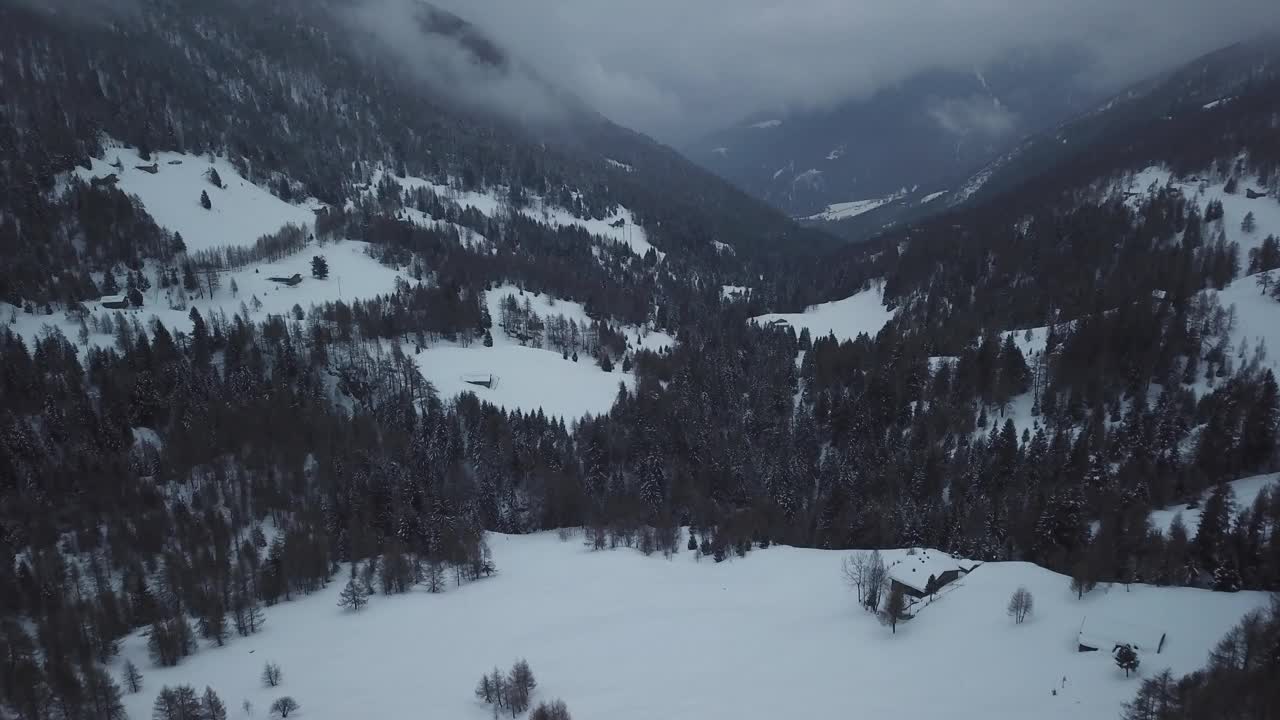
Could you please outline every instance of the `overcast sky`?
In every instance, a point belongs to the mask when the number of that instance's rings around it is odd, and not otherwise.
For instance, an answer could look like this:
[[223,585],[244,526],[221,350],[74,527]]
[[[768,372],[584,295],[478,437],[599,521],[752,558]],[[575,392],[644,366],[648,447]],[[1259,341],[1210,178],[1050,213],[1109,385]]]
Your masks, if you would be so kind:
[[437,4],[479,25],[510,50],[614,120],[674,144],[753,114],[778,108],[823,106],[862,96],[920,70],[936,67],[970,68],[996,59],[1014,48],[1069,44],[1096,52],[1104,82],[1129,81],[1278,24],[1280,0],[432,0]]

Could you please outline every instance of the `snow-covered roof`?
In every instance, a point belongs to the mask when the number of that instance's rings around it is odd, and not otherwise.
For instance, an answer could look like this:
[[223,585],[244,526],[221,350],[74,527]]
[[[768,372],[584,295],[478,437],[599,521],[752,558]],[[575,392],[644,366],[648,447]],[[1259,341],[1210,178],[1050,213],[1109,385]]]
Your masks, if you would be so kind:
[[99,298],[99,302],[103,304],[122,303],[126,301],[126,296],[122,295],[107,295]]
[[938,578],[945,572],[968,570],[968,565],[962,565],[961,561],[944,552],[931,549],[918,549],[888,567],[888,574],[891,579],[922,593],[927,591],[930,577]]
[[1083,619],[1078,635],[1078,645],[1110,652],[1116,645],[1127,644],[1142,652],[1156,653],[1161,650],[1164,637],[1164,633],[1158,629],[1143,625],[1102,616],[1094,616]]

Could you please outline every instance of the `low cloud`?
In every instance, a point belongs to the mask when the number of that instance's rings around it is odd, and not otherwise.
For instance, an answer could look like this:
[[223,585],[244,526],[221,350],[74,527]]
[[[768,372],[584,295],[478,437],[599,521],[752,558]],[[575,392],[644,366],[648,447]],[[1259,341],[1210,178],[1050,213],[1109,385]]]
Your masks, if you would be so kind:
[[[1280,4],[1272,0],[1018,0],[696,0],[554,0],[436,0],[437,4],[479,25],[507,49],[611,118],[671,142],[684,141],[757,112],[830,107],[848,99],[864,97],[924,70],[981,68],[1019,50],[1079,48],[1096,59],[1089,79],[1105,88],[1131,81],[1278,24]],[[1005,119],[999,113],[960,104],[940,111],[939,122],[986,132],[1000,129]]]
[[950,99],[933,104],[928,110],[929,114],[942,129],[952,134],[961,136],[978,135],[994,138],[1002,136],[1014,130],[1017,125],[1017,115],[989,96],[975,95],[964,99]]
[[460,103],[480,109],[495,111],[525,123],[552,124],[562,120],[569,107],[568,100],[520,59],[498,43],[493,43],[483,29],[474,27],[457,17],[418,0],[360,0],[339,11],[339,19],[368,40],[368,51],[389,53],[393,61],[402,64],[406,71],[438,92]]

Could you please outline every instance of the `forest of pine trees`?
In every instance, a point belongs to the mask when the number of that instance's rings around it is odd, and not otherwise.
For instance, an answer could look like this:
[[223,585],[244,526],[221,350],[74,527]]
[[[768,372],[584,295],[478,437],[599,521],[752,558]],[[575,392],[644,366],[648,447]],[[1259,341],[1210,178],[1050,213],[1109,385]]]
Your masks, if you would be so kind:
[[[1277,379],[1262,361],[1278,348],[1232,344],[1233,311],[1202,291],[1277,267],[1274,237],[1246,257],[1225,239],[1223,207],[1156,186],[1134,200],[1089,184],[1116,171],[1081,160],[1004,198],[814,259],[821,242],[647,141],[599,126],[586,138],[643,169],[648,159],[668,174],[630,178],[504,127],[478,127],[395,83],[395,69],[330,59],[356,56],[302,0],[260,4],[252,18],[236,3],[143,3],[143,22],[67,27],[29,3],[0,7],[1,112],[0,297],[19,313],[65,314],[81,324],[75,339],[51,329],[25,340],[0,321],[0,713],[26,719],[116,717],[121,692],[140,692],[147,667],[106,675],[125,635],[143,630],[152,666],[170,667],[209,647],[261,631],[268,607],[341,583],[349,609],[418,587],[439,593],[498,573],[484,535],[583,526],[589,547],[675,553],[682,525],[694,529],[688,548],[716,562],[777,543],[827,548],[930,546],[979,560],[1029,560],[1070,576],[1079,593],[1110,580],[1231,590],[1280,588],[1280,498],[1266,491],[1242,508],[1224,482],[1279,467]],[[115,186],[58,179],[102,148],[103,132],[140,149],[227,153],[243,175],[287,200],[314,196],[328,203],[311,231],[289,227],[250,246],[192,253]],[[438,340],[491,344],[495,333],[609,366],[624,362],[637,378],[606,414],[578,419],[499,409],[471,395],[442,399],[416,369],[413,350]],[[291,255],[340,237],[368,241],[377,260],[408,270],[388,294],[263,316],[259,299],[167,327],[144,312],[158,297],[187,313],[186,300],[219,291],[218,271]],[[1191,146],[1175,130],[1116,152],[1136,164],[1160,149],[1177,170],[1276,178],[1275,93],[1264,86],[1197,122],[1210,140]],[[450,199],[457,191],[501,188],[513,205],[540,195],[586,218],[629,207],[667,259],[662,261],[518,214],[491,219]],[[849,296],[879,277],[896,316],[876,337],[811,336],[747,321],[761,312]],[[236,67],[244,94],[289,111],[324,148],[295,143],[194,69],[187,56],[217,75]],[[516,296],[492,319],[483,293],[507,283],[582,304],[591,325],[540,315]],[[1150,510],[1207,498],[1198,534],[1150,527]],[[209,698],[187,687],[158,689],[157,717],[211,711]],[[629,348],[622,325],[665,329],[679,342],[663,354]],[[372,179],[389,166],[451,187],[441,195]],[[84,300],[125,291],[139,312],[89,313]],[[423,228],[400,217],[410,207],[450,224]],[[724,301],[721,285],[751,283],[748,300]],[[1043,351],[1028,355],[1026,328],[1044,328]],[[1188,704],[1221,691],[1187,686]],[[351,112],[336,112],[333,89],[344,91]],[[1019,401],[1032,408],[1019,427],[1011,414]],[[540,716],[568,717],[554,702]],[[173,108],[161,124],[149,109]],[[298,709],[285,695],[277,714]]]

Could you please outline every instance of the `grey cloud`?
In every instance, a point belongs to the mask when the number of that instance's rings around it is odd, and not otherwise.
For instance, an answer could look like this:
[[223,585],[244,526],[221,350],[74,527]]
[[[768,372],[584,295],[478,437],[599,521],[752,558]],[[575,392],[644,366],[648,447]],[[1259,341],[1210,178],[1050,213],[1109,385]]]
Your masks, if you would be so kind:
[[479,108],[494,110],[530,124],[555,124],[567,110],[566,99],[519,59],[490,44],[482,29],[469,27],[453,18],[437,13],[434,7],[417,0],[359,0],[339,10],[341,21],[368,37],[367,50],[371,52],[387,52],[409,72],[438,92],[447,94],[457,101]]
[[970,97],[949,99],[937,102],[928,109],[929,114],[943,130],[956,135],[967,135],[976,134],[994,137],[998,137],[1014,130],[1017,124],[1017,116],[1007,108],[988,96],[975,95]]
[[[1272,0],[859,0],[439,0],[435,3],[481,26],[507,48],[611,118],[669,141],[680,141],[760,111],[827,107],[851,98],[863,97],[925,69],[983,67],[1018,49],[1070,46],[1089,50],[1098,62],[1092,80],[1105,86],[1131,81],[1278,24],[1280,4]],[[990,113],[968,120],[1000,120]]]

